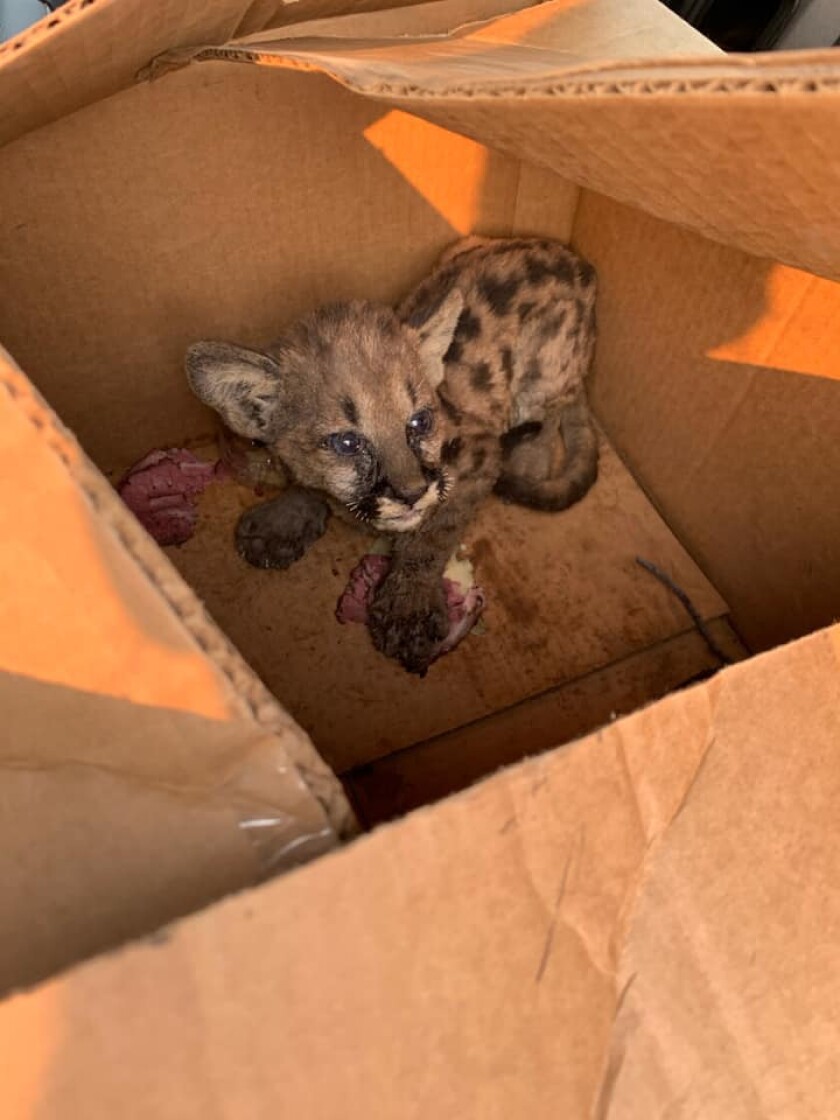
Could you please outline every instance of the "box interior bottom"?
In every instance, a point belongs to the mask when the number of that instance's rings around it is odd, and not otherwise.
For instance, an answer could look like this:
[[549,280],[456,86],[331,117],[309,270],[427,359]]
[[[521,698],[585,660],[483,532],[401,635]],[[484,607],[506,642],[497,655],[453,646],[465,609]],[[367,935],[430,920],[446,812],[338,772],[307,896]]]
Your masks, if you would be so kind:
[[[735,661],[746,654],[730,623],[726,604],[667,526],[603,435],[599,482],[581,503],[562,514],[546,515],[488,500],[462,542],[487,599],[481,627],[419,680],[375,652],[364,625],[337,623],[334,609],[353,567],[370,547],[370,539],[333,519],[324,537],[293,567],[284,572],[255,570],[239,558],[233,547],[233,526],[244,508],[263,499],[232,480],[215,483],[201,497],[197,531],[185,545],[166,549],[171,559],[269,688],[310,735],[325,760],[341,776],[364,824],[372,825],[460,789],[498,767],[569,741],[720,666],[677,596],[637,563],[637,557],[653,563],[687,594],[729,658]],[[192,443],[202,457],[213,458],[218,449],[212,438]]]

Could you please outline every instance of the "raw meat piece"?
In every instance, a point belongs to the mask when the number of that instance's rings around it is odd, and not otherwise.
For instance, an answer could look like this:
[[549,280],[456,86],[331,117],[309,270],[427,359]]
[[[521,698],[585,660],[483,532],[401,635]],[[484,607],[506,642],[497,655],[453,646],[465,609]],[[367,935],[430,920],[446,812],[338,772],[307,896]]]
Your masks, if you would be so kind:
[[366,554],[351,573],[348,584],[337,605],[336,616],[340,623],[356,622],[367,625],[369,608],[373,601],[374,593],[383,581],[390,568],[390,559],[387,555],[373,554]]
[[[450,623],[450,631],[434,652],[433,661],[455,648],[471,630],[479,618],[485,604],[484,591],[472,582],[472,568],[464,561],[452,560],[446,570],[453,579],[445,575],[443,581]],[[340,623],[354,622],[367,624],[369,610],[376,591],[387,575],[391,565],[390,556],[369,552],[352,571],[348,584],[337,605],[336,616]]]
[[224,464],[204,461],[185,449],[154,450],[130,469],[116,488],[124,502],[159,545],[181,545],[191,537],[197,524],[196,502],[208,485],[225,475]]

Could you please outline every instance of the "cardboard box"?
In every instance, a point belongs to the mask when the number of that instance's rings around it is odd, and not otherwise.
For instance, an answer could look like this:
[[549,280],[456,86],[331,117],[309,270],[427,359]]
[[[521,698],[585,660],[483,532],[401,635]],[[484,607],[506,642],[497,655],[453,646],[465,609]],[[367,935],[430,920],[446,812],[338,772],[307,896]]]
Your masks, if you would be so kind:
[[[238,1115],[720,1117],[833,1116],[840,1079],[836,1041],[838,643],[837,616],[840,521],[835,495],[840,457],[839,61],[832,52],[725,57],[654,0],[553,0],[537,6],[454,0],[376,11],[376,5],[75,0],[0,51],[1,340],[12,356],[0,369],[0,490],[4,725],[2,989],[43,983],[0,1004],[7,1116]],[[603,476],[585,503],[554,519],[488,503],[466,541],[488,594],[487,628],[418,682],[375,655],[362,628],[337,628],[331,610],[363,543],[336,526],[297,567],[278,577],[245,568],[229,546],[232,521],[251,497],[233,485],[208,489],[194,540],[164,556],[122,507],[108,483],[152,448],[188,445],[213,455],[214,423],[189,393],[180,367],[187,344],[207,334],[263,343],[290,317],[328,298],[397,298],[451,241],[473,230],[500,235],[537,232],[570,239],[599,269],[600,335],[591,398],[603,430]],[[652,560],[688,593],[733,665],[705,684],[682,687],[719,668],[679,601],[635,562]],[[520,765],[328,856],[355,828],[336,771],[367,824],[399,815],[516,761]],[[316,863],[153,934],[153,940],[57,973],[315,855]]]

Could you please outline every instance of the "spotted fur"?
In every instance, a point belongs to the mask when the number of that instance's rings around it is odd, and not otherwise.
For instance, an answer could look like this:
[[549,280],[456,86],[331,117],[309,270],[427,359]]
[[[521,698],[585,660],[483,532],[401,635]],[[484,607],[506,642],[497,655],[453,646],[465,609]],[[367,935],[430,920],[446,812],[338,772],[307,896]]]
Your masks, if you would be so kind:
[[[328,507],[393,537],[393,563],[372,610],[370,628],[377,647],[412,671],[425,672],[431,652],[449,629],[440,576],[478,505],[493,491],[512,502],[547,511],[562,510],[582,498],[597,478],[598,446],[583,388],[595,345],[595,269],[558,242],[538,239],[498,240],[469,239],[451,248],[433,272],[394,309],[362,301],[328,306],[298,322],[264,352],[212,341],[195,344],[187,354],[187,375],[194,391],[240,435],[266,442],[298,485],[276,500],[248,512],[237,528],[237,544],[244,557],[258,566],[288,566],[324,531]],[[560,445],[564,453],[562,467],[554,469]]]

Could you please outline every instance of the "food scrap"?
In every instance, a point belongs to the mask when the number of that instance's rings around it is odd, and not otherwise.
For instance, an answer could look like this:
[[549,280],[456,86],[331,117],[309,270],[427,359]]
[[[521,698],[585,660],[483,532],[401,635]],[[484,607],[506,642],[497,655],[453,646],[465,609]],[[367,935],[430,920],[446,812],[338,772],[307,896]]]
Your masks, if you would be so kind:
[[[468,560],[452,557],[445,571],[443,581],[450,624],[449,633],[436,649],[430,663],[454,649],[470,632],[478,621],[485,605],[485,592],[475,584],[472,567]],[[382,552],[372,552],[365,555],[352,572],[336,608],[336,617],[341,624],[352,622],[367,624],[369,609],[372,604],[377,590],[387,576],[391,563],[390,557]]]
[[153,450],[130,469],[117,486],[118,493],[144,527],[160,545],[181,545],[191,538],[196,526],[198,514],[196,506],[199,497],[210,484],[225,476],[227,470],[221,462],[213,463],[200,459],[187,449]]

